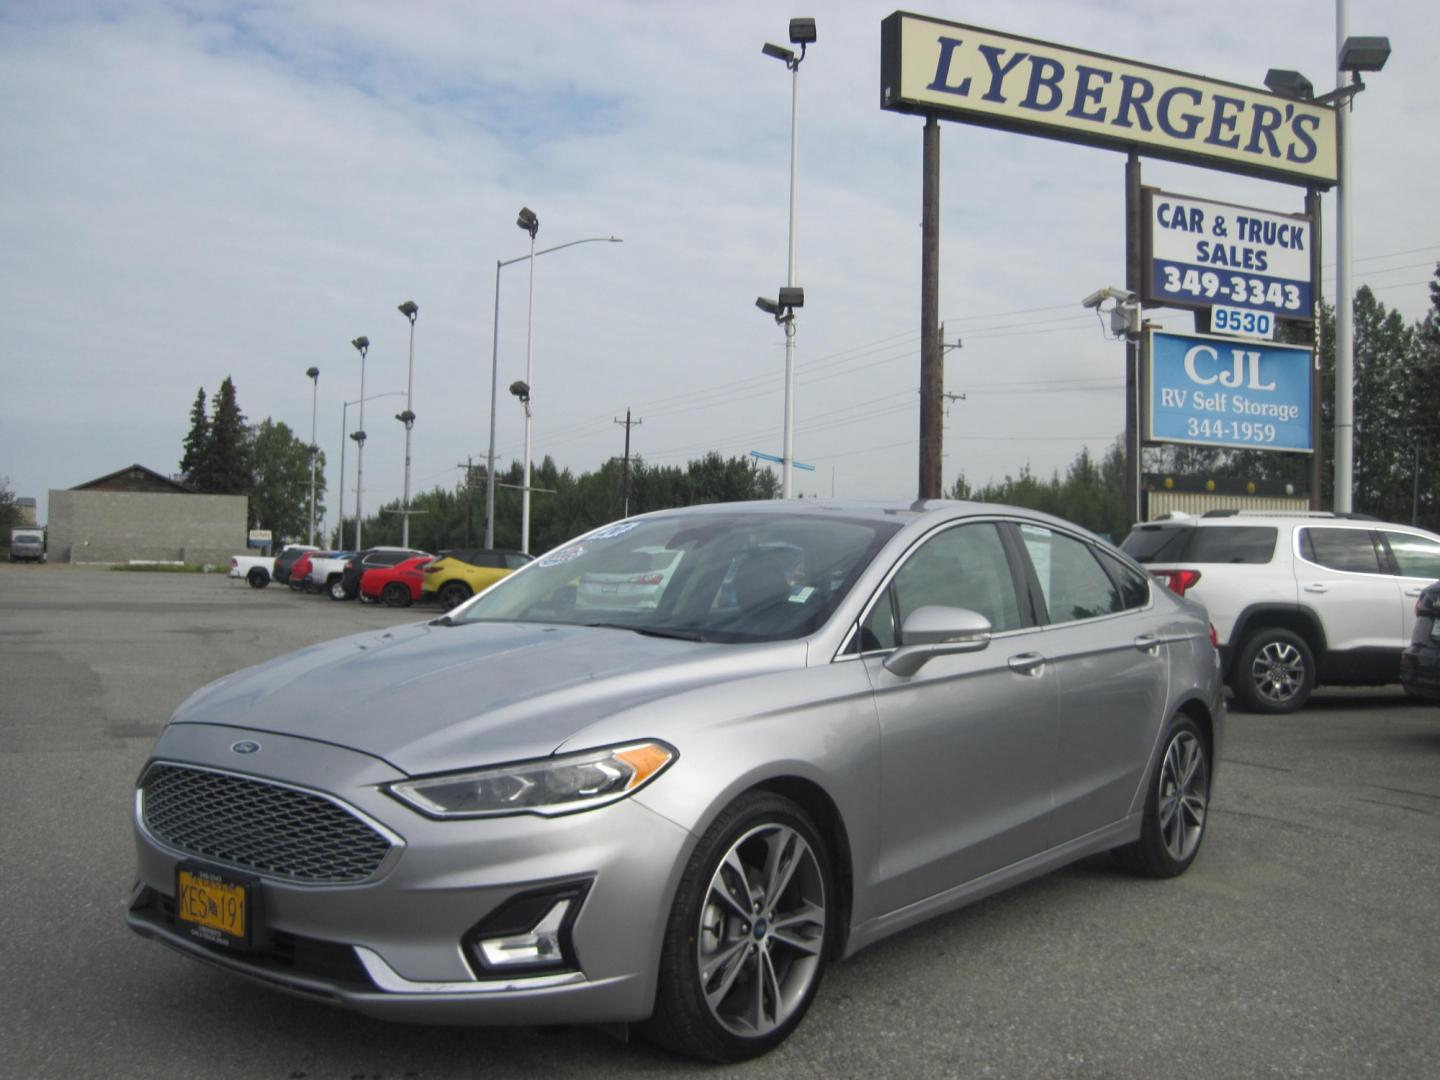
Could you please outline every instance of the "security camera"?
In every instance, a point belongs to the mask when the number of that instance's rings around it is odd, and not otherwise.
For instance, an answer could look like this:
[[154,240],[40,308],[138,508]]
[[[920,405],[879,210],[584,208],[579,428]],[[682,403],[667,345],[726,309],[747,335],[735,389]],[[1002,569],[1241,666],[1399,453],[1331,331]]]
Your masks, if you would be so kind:
[[1134,299],[1134,294],[1127,289],[1111,286],[1102,288],[1087,296],[1082,302],[1082,306],[1093,309],[1098,309],[1103,302],[1110,299],[1114,299],[1118,301],[1128,301]]

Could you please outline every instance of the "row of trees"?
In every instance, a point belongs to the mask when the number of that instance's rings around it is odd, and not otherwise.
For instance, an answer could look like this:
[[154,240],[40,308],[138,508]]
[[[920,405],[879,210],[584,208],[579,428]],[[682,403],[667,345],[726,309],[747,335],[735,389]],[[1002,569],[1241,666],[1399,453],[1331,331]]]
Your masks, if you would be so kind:
[[[577,475],[560,467],[548,456],[531,471],[531,552],[545,551],[581,533],[623,516],[626,508],[624,465],[612,459],[598,470]],[[628,508],[632,515],[665,508],[706,503],[776,498],[779,486],[774,474],[754,461],[739,457],[726,459],[714,451],[684,467],[650,465],[639,459],[632,459]],[[484,537],[486,473],[483,466],[467,470],[470,475],[453,489],[438,488],[411,497],[410,539],[412,547],[432,551],[455,547],[480,547]],[[521,490],[524,465],[518,461],[496,474],[495,513],[495,546],[518,550],[521,545]],[[402,504],[397,499],[364,520],[361,534],[367,546],[400,544]],[[343,539],[331,536],[341,548],[354,540],[354,518],[343,524]]]
[[[1440,264],[1430,285],[1431,307],[1425,318],[1408,325],[1398,312],[1387,310],[1367,285],[1357,292],[1354,305],[1354,451],[1352,501],[1354,510],[1386,521],[1409,522],[1440,532]],[[962,474],[948,495],[1021,505],[1051,512],[1118,539],[1125,531],[1123,442],[1117,441],[1099,462],[1083,451],[1062,476],[1058,471],[1043,481],[1026,466],[1019,474],[974,489]],[[1309,456],[1265,451],[1182,446],[1146,449],[1143,465],[1145,472],[1294,483],[1296,491],[1309,490]],[[1334,309],[1325,306],[1319,331],[1321,506],[1334,506]],[[1309,330],[1289,335],[1291,343],[1309,343]]]
[[[179,468],[191,487],[204,493],[248,496],[250,527],[270,529],[277,539],[299,539],[307,536],[310,510],[311,447],[296,437],[287,424],[267,418],[256,425],[249,425],[239,407],[234,381],[227,376],[214,398],[214,415],[207,415],[207,400],[203,386],[196,393]],[[315,450],[316,520],[323,515],[325,455]]]

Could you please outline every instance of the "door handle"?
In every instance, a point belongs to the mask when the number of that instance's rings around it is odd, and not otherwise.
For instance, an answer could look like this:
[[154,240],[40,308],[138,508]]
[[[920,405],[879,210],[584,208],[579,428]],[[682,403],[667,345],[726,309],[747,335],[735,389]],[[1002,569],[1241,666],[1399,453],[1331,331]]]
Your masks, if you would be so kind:
[[1327,586],[1322,583],[1311,583],[1304,586],[1304,591],[1312,593],[1324,593],[1328,591]]
[[1423,591],[1419,586],[1414,588],[1407,588],[1404,593],[1405,596],[1410,597],[1419,597]]
[[1157,656],[1161,642],[1157,635],[1151,634],[1143,634],[1136,637],[1133,642],[1134,646],[1138,649]]
[[1008,661],[1009,667],[1016,673],[1037,676],[1042,673],[1046,658],[1038,652],[1027,652],[1011,656]]

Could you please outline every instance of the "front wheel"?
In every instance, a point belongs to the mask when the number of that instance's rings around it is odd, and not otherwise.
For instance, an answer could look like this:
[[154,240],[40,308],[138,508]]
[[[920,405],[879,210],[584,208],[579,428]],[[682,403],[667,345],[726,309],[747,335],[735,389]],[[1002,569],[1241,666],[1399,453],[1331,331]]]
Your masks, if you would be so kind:
[[645,1030],[652,1038],[671,1049],[713,1062],[735,1062],[765,1053],[783,1041],[801,1021],[821,983],[833,935],[833,878],[827,848],[804,809],[787,799],[767,792],[752,792],[729,806],[702,837],[682,876],[665,930],[655,1010]]
[[1231,683],[1238,699],[1250,711],[1272,714],[1295,712],[1307,702],[1315,685],[1316,669],[1313,654],[1305,641],[1293,631],[1272,627],[1259,630],[1248,637],[1236,657]]
[[1210,779],[1209,749],[1202,733],[1193,719],[1180,713],[1171,722],[1164,749],[1149,783],[1140,839],[1114,853],[1124,866],[1138,874],[1158,878],[1174,877],[1184,872],[1194,860],[1202,842],[1208,814]]
[[472,590],[465,583],[457,581],[450,581],[439,589],[439,599],[446,610],[450,610],[467,600],[472,594]]

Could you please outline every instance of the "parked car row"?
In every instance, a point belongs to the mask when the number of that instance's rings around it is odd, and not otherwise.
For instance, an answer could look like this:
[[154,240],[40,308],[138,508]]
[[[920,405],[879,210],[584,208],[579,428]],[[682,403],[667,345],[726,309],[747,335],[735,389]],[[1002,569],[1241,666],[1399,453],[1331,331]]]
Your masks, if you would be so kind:
[[1432,695],[1438,691],[1434,604],[1421,593],[1440,576],[1440,536],[1414,526],[1386,523],[1361,515],[1311,512],[1295,514],[1212,511],[1200,517],[1180,515],[1135,526],[1121,547],[1179,595],[1205,604],[1216,630],[1226,678],[1238,701],[1252,711],[1276,714],[1293,712],[1304,705],[1317,685],[1380,685],[1400,682],[1423,695],[1427,671]]
[[420,601],[436,601],[449,610],[530,561],[530,555],[503,550],[467,549],[441,552],[439,556],[409,548],[378,546],[359,551],[319,549],[309,545],[286,545],[276,557],[236,556],[231,558],[229,577],[243,579],[254,588],[267,587],[272,580],[287,585],[293,591],[325,593],[338,602],[355,598],[401,608]]

